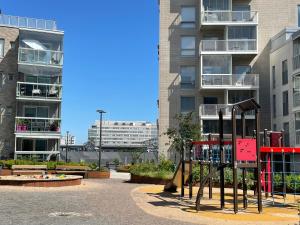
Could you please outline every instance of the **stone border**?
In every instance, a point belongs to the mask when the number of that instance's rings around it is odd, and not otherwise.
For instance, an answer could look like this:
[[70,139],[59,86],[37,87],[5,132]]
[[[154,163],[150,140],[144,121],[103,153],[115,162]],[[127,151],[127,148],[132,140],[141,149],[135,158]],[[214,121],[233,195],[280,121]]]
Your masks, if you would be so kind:
[[87,175],[86,178],[89,179],[109,179],[110,177],[110,172],[108,171],[87,171]]

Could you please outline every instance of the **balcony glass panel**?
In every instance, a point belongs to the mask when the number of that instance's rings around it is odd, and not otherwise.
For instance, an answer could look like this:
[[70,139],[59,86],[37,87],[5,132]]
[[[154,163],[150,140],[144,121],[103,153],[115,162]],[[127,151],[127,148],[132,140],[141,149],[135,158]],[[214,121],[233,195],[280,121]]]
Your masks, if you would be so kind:
[[56,133],[60,132],[60,120],[58,119],[38,118],[34,117],[16,117],[16,132],[20,133],[45,132],[52,132]]
[[219,22],[226,23],[252,23],[257,22],[257,12],[251,11],[204,11],[202,14],[202,22],[213,23],[221,23]]
[[259,76],[256,74],[235,74],[233,75],[202,75],[202,86],[233,86],[237,87],[242,86],[249,86],[258,87],[259,85]]
[[235,40],[205,40],[201,41],[201,50],[204,51],[222,51],[226,52],[228,51],[232,52],[249,51],[256,51],[257,49],[257,43],[256,39],[251,40],[249,39],[239,39]]
[[60,97],[61,86],[60,85],[46,84],[37,83],[21,82],[17,82],[17,97],[39,98],[52,99],[60,99],[61,95]]

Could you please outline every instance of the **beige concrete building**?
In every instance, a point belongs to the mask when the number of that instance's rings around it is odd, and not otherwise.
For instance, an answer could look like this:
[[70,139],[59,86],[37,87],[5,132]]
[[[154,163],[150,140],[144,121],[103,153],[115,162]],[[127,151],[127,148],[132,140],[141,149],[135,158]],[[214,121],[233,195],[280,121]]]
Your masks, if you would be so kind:
[[57,29],[55,21],[11,16],[0,14],[0,124],[0,158],[29,158],[33,156],[38,159],[42,160],[54,155],[59,154],[59,149],[61,114],[62,87],[61,83],[63,59],[63,32]]
[[300,72],[300,28],[286,28],[272,38],[271,43],[270,66],[270,71],[271,77],[270,81],[271,93],[271,112],[272,130],[284,130],[284,138],[286,146],[300,146]]
[[[226,109],[227,119],[230,119],[230,104],[252,97],[259,101],[262,107],[262,128],[271,129],[270,73],[271,38],[280,32],[283,28],[298,26],[298,6],[300,0],[279,1],[269,0],[166,0],[159,0],[160,12],[159,73],[159,147],[160,153],[167,155],[170,144],[168,138],[164,134],[168,128],[176,126],[175,115],[191,111],[195,111],[204,133],[214,133],[218,130],[217,113],[219,109]],[[253,116],[247,115],[248,133],[252,131],[252,122]],[[229,131],[230,123],[224,127]]]

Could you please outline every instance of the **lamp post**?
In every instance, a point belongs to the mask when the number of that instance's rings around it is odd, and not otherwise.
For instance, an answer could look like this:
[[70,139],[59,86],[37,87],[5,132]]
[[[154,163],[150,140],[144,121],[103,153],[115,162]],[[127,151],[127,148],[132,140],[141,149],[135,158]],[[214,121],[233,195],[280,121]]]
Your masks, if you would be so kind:
[[104,113],[106,113],[106,112],[102,110],[98,110],[95,112],[98,112],[100,117],[100,121],[99,132],[99,157],[98,166],[100,172],[101,161],[101,157],[102,145],[102,118]]
[[69,131],[67,131],[66,138],[66,157],[65,161],[67,164],[68,160],[68,151],[69,137]]

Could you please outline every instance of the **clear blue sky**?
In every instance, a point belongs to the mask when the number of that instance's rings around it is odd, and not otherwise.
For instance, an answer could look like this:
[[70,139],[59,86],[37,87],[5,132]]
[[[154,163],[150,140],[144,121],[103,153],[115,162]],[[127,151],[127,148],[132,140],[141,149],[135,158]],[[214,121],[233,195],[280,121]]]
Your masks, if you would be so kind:
[[75,0],[0,0],[0,7],[3,14],[38,18],[55,19],[59,28],[65,31],[64,47],[63,96],[62,118],[63,122],[63,134],[68,130],[75,135],[79,143],[86,141],[88,128],[98,117],[95,109],[100,108],[108,111],[104,119],[117,120],[144,120],[154,122],[157,117],[157,108],[156,101],[158,97],[158,59],[157,55],[158,33],[158,5],[157,0],[119,0],[115,1],[87,0],[81,1]]

